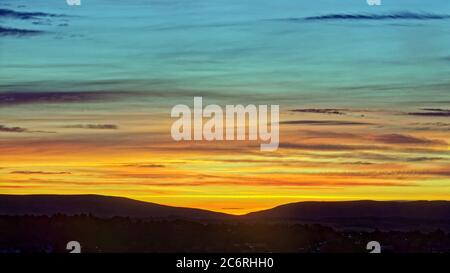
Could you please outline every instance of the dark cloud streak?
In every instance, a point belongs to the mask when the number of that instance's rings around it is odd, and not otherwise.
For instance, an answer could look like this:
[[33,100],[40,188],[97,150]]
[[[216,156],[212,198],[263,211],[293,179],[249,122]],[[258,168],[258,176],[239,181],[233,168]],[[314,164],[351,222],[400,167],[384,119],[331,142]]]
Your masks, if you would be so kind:
[[309,113],[326,114],[345,115],[346,115],[345,110],[343,109],[325,108],[307,108],[305,109],[294,109],[289,111],[294,112]]
[[291,20],[298,21],[296,20],[315,21],[322,21],[345,20],[375,20],[379,21],[384,20],[441,20],[450,19],[450,15],[442,14],[423,13],[405,12],[396,12],[398,13],[382,14],[346,14],[330,14],[318,16],[314,16],[302,18],[286,18]]
[[17,11],[9,9],[0,9],[0,18],[8,18],[26,20],[37,19],[40,17],[66,17],[66,15],[40,12],[25,12]]
[[432,140],[423,138],[419,138],[407,135],[397,134],[383,134],[385,135],[380,135],[373,138],[378,142],[379,142],[387,144],[401,144],[420,145],[446,145],[446,142],[439,140]]
[[0,125],[0,132],[13,132],[18,133],[27,132],[29,131],[25,128],[19,127],[9,127],[2,125]]
[[0,36],[14,36],[19,37],[28,36],[32,36],[42,34],[46,33],[44,31],[36,30],[21,29],[15,28],[0,27]]
[[0,93],[0,105],[13,105],[18,104],[41,103],[68,103],[91,102],[109,100],[113,99],[117,96],[122,94],[119,92],[103,92],[99,91],[97,92],[16,92]]
[[408,115],[419,116],[426,116],[443,117],[449,117],[450,115],[450,110],[446,109],[432,108],[422,108],[423,112],[409,112]]
[[19,127],[15,126],[16,127],[10,127],[2,125],[0,125],[0,132],[20,133],[54,133],[56,132],[42,131],[32,131],[26,128]]
[[374,125],[371,123],[361,122],[349,121],[329,120],[291,120],[287,121],[281,121],[280,124],[297,125],[311,125],[334,126],[353,125]]
[[70,128],[87,129],[95,129],[110,130],[114,130],[118,129],[118,126],[114,124],[78,124],[74,125],[70,125],[63,127],[66,128]]

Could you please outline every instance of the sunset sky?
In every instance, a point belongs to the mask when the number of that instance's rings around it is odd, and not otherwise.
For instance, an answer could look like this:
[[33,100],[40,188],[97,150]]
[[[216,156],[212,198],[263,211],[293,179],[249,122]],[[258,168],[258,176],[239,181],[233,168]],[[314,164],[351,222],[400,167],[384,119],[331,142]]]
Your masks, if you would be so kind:
[[[417,1],[404,0],[394,1],[384,0],[382,7],[369,7],[364,0],[339,1],[248,0],[145,0],[127,1],[83,0],[80,7],[68,7],[64,1],[46,0],[39,1],[5,0],[0,3],[0,194],[96,194],[122,196],[162,204],[200,208],[236,214],[241,214],[291,202],[310,200],[383,200],[450,199],[450,2],[445,0]],[[280,148],[274,152],[260,151],[260,142],[251,141],[175,142],[170,135],[172,107],[178,104],[193,105],[194,96],[203,96],[203,104],[275,104],[280,105]]]

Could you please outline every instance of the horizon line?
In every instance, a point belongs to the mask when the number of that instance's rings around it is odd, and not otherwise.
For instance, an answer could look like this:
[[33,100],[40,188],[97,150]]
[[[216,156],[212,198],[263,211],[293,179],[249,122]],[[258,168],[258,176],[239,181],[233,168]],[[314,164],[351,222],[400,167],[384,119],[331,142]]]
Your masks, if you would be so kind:
[[117,198],[126,199],[138,202],[174,208],[188,209],[192,209],[221,214],[232,216],[243,216],[248,215],[252,213],[265,211],[273,209],[279,207],[292,204],[305,203],[334,203],[357,202],[450,202],[450,200],[440,199],[414,199],[392,200],[385,200],[365,199],[343,200],[321,200],[301,201],[285,203],[263,209],[257,210],[252,211],[240,214],[236,213],[230,213],[214,210],[195,207],[177,206],[160,203],[153,202],[132,198],[124,196],[108,195],[98,194],[4,194],[0,193],[0,197],[3,196],[61,196],[59,197],[68,196],[81,196],[104,197]]

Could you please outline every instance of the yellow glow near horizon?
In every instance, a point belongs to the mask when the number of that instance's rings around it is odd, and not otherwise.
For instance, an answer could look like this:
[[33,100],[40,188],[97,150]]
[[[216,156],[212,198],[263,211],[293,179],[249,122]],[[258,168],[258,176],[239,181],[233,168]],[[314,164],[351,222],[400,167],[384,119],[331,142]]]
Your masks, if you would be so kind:
[[[281,130],[281,144],[277,152],[261,152],[257,144],[249,142],[174,142],[168,134],[170,122],[161,122],[150,127],[134,124],[119,131],[103,132],[99,133],[94,130],[72,129],[61,134],[45,134],[33,133],[16,138],[14,133],[1,133],[0,194],[96,194],[118,196],[168,205],[199,208],[235,214],[242,214],[287,203],[300,201],[379,200],[450,200],[450,188],[448,132],[436,130],[399,131],[400,124],[410,124],[409,120],[393,115],[388,119],[391,124],[395,118],[397,123],[393,128],[387,123],[382,128],[368,125],[354,126],[350,132],[345,126],[310,126],[282,125]],[[50,131],[52,127],[44,121],[40,126]],[[388,114],[382,113],[377,120],[385,120]]]

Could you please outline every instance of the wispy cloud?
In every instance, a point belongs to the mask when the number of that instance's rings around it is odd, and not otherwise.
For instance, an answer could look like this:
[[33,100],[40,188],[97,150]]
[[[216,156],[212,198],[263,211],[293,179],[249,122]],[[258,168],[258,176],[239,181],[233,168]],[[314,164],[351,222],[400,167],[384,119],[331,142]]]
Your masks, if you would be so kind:
[[31,36],[45,33],[44,31],[36,30],[23,29],[13,28],[1,27],[0,25],[0,36],[15,36],[20,37],[27,36]]
[[[330,14],[318,16],[314,16],[303,18],[301,18],[307,21],[338,20],[439,20],[450,19],[450,15],[442,14],[425,13],[403,12],[396,12],[398,13],[378,14],[370,14],[366,13],[358,14]],[[291,18],[295,20],[297,18]]]
[[61,14],[57,14],[41,12],[27,12],[17,11],[9,9],[0,9],[0,18],[11,18],[15,19],[28,20],[37,19],[41,17],[66,17],[66,15]]
[[119,92],[103,92],[100,91],[96,92],[16,92],[0,93],[0,105],[28,104],[31,103],[68,103],[91,102],[107,100],[111,100],[122,94]]
[[326,114],[345,115],[345,109],[324,108],[323,108],[307,108],[303,109],[294,109],[289,111],[294,112],[309,113]]
[[95,129],[110,130],[114,130],[118,129],[118,126],[114,124],[75,124],[77,125],[72,125],[64,126],[64,128],[71,128],[88,129]]
[[12,127],[9,127],[4,125],[0,125],[0,132],[4,132],[19,133],[53,133],[55,132],[43,131],[32,131],[26,128],[16,126]]
[[334,144],[309,144],[293,143],[287,142],[289,143],[282,143],[280,144],[280,148],[287,149],[306,150],[325,151],[344,151],[365,150],[380,150],[381,148],[377,146],[367,145],[356,145]]
[[362,122],[350,121],[330,120],[291,120],[287,121],[281,121],[280,124],[297,125],[317,125],[332,126],[353,125],[373,125],[372,123]]
[[431,139],[396,133],[390,134],[382,134],[378,135],[370,134],[359,134],[343,132],[323,131],[313,131],[303,130],[299,132],[302,135],[303,139],[315,139],[313,138],[322,139],[326,138],[335,139],[346,139],[354,141],[356,140],[374,142],[385,144],[394,144],[417,145],[448,145],[444,140]]
[[420,112],[409,112],[408,115],[421,116],[434,116],[439,117],[439,116],[443,117],[447,117],[450,116],[450,110],[446,109],[432,108],[425,108]]
[[438,122],[424,122],[422,123],[410,123],[413,125],[423,125],[428,126],[445,127],[450,127],[450,123]]
[[17,174],[32,175],[36,174],[49,175],[57,175],[72,174],[69,172],[55,172],[37,171],[12,171],[14,172],[10,172],[10,174]]
[[419,123],[421,122],[418,122],[409,124],[414,126],[413,128],[414,130],[429,131],[443,131],[445,132],[450,131],[450,123],[440,122],[425,122]]
[[131,167],[146,168],[164,168],[165,166],[166,165],[158,164],[147,164],[141,163],[143,164],[137,163],[135,164],[127,164],[123,166],[127,167]]
[[383,135],[375,136],[374,139],[375,140],[382,143],[389,144],[400,144],[421,145],[446,145],[447,143],[443,141],[439,140],[433,140],[424,138],[420,138],[408,135],[398,134],[385,134]]
[[0,125],[0,132],[13,132],[18,133],[25,132],[29,131],[25,128],[19,127],[9,127],[2,125]]
[[345,132],[341,132],[326,130],[322,130],[318,129],[320,130],[303,130],[299,131],[299,133],[302,137],[302,139],[313,138],[317,138],[324,139],[322,138],[342,139],[361,139],[362,137],[363,136],[353,133]]

